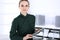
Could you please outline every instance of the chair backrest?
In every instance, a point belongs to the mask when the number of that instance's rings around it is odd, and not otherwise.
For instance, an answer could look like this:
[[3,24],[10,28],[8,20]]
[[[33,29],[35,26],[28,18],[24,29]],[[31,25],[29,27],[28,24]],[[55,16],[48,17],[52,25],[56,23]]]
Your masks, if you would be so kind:
[[60,16],[56,16],[55,19],[55,25],[56,27],[60,27]]
[[36,15],[36,18],[35,25],[45,25],[45,16],[43,15]]

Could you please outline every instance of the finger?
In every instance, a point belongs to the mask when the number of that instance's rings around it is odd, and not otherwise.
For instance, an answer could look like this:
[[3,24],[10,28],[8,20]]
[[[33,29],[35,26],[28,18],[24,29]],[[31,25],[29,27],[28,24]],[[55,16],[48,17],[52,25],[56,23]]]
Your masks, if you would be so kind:
[[32,34],[28,34],[27,36],[32,37]]
[[31,38],[33,37],[28,37]]
[[32,37],[32,35],[28,36],[31,37]]

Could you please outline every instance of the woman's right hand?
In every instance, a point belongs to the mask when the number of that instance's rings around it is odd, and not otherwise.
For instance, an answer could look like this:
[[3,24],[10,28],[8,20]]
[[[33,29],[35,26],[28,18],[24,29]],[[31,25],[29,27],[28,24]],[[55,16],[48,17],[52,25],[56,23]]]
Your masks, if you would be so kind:
[[27,35],[23,37],[23,40],[31,39],[32,38],[32,34],[27,34]]

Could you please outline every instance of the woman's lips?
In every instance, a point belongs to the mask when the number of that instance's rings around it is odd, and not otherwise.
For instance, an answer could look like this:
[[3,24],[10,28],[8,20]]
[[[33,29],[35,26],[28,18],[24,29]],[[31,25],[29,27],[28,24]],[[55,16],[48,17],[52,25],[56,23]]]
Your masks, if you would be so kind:
[[27,10],[22,10],[25,11]]

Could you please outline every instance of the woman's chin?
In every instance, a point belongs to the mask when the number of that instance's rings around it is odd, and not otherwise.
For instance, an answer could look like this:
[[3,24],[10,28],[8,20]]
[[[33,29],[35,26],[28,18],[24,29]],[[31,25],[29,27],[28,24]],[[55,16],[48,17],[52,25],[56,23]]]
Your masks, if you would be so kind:
[[23,13],[28,13],[25,11],[23,11]]

